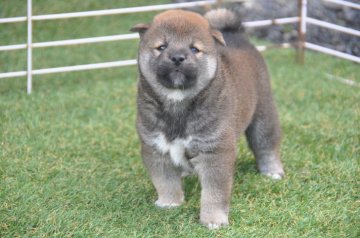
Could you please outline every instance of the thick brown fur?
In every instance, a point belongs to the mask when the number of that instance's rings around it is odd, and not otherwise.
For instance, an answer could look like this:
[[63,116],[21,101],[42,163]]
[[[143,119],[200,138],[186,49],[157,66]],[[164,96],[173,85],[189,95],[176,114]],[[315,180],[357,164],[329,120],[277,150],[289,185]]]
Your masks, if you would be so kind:
[[255,156],[258,168],[261,173],[276,179],[283,177],[284,173],[280,160],[279,150],[281,134],[276,107],[272,96],[269,75],[264,61],[261,55],[245,38],[233,12],[222,9],[210,12],[204,17],[195,13],[178,10],[167,11],[155,17],[151,24],[138,24],[132,30],[140,33],[141,39],[139,49],[139,75],[137,105],[138,109],[137,122],[138,133],[141,140],[142,156],[158,194],[157,206],[164,207],[172,207],[180,205],[183,201],[182,177],[189,174],[195,174],[199,176],[202,189],[201,196],[200,222],[210,228],[216,228],[228,224],[228,216],[236,155],[236,142],[242,134],[246,134],[248,143]]

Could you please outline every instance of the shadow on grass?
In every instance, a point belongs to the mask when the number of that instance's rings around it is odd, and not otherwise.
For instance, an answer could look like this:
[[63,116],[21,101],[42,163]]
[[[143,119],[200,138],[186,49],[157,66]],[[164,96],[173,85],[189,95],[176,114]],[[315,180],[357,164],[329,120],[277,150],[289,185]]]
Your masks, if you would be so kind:
[[243,156],[241,156],[241,157],[237,159],[235,167],[235,177],[247,175],[252,174],[257,174],[258,172],[256,168],[256,163],[254,158],[250,158]]

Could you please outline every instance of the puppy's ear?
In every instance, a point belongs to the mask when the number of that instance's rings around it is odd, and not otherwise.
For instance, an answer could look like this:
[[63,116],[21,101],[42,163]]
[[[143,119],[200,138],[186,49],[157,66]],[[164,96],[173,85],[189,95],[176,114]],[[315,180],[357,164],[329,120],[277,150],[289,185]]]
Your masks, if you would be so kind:
[[226,46],[226,44],[222,34],[220,31],[216,30],[212,29],[214,30],[211,30],[211,33],[216,42],[224,46]]
[[132,32],[138,32],[140,36],[141,39],[142,37],[146,31],[150,28],[150,24],[141,23],[136,25],[129,30]]

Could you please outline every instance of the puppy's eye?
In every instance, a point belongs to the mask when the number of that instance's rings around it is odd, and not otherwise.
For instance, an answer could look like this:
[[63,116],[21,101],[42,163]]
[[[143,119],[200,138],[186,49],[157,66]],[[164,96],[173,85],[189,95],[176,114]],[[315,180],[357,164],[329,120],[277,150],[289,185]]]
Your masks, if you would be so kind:
[[164,45],[159,45],[161,46],[157,47],[157,50],[162,52],[163,51],[167,48],[167,45],[163,44]]
[[190,48],[193,54],[194,53],[195,54],[200,52],[201,51],[197,48],[193,46]]

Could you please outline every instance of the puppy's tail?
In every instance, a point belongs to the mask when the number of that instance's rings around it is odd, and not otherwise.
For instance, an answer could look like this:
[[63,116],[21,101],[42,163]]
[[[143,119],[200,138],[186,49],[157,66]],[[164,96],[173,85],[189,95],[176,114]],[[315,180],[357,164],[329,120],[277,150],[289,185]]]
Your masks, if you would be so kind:
[[205,17],[208,21],[211,27],[216,29],[221,32],[226,43],[227,47],[234,48],[249,49],[254,50],[254,48],[246,36],[245,31],[241,23],[240,15],[236,12],[231,10],[225,9],[215,9],[217,10],[212,10],[206,13]]
[[215,9],[210,11],[206,13],[204,17],[208,20],[210,26],[222,32],[236,32],[240,33],[244,32],[244,28],[242,26],[240,16],[234,11],[228,9],[222,8],[218,9]]

